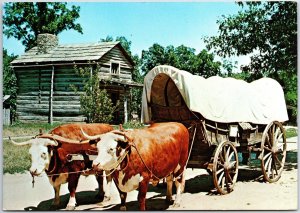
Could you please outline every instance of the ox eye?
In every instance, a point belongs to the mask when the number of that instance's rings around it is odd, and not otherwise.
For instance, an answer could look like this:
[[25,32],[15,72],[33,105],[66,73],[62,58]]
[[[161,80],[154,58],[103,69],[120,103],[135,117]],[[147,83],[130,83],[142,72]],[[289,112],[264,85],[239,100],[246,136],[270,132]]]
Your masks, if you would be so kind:
[[41,156],[43,159],[47,159],[45,158],[47,157],[45,152],[41,154]]
[[110,148],[110,150],[109,148],[107,152],[110,154],[114,153],[113,152],[113,148]]

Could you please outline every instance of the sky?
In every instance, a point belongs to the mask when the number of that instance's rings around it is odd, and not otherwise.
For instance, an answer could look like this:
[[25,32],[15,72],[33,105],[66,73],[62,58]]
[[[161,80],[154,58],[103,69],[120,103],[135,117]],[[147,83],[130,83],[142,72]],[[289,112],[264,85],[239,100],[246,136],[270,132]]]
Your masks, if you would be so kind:
[[[69,2],[68,5],[73,5],[80,6],[80,18],[76,19],[76,23],[80,23],[83,29],[83,35],[73,30],[65,31],[58,35],[60,45],[62,44],[98,42],[102,38],[109,36],[115,38],[118,36],[125,36],[128,40],[132,42],[131,47],[132,53],[141,56],[142,50],[148,50],[155,42],[165,47],[169,45],[177,46],[183,45],[194,48],[197,54],[206,47],[202,37],[217,35],[218,31],[217,20],[222,18],[222,15],[231,15],[235,14],[239,11],[240,7],[233,2],[226,2],[75,2]],[[20,55],[24,53],[24,48],[20,42],[13,38],[8,39],[3,35],[3,46],[7,49],[9,54]],[[249,63],[249,57],[240,57],[232,59],[238,61],[239,65]]]

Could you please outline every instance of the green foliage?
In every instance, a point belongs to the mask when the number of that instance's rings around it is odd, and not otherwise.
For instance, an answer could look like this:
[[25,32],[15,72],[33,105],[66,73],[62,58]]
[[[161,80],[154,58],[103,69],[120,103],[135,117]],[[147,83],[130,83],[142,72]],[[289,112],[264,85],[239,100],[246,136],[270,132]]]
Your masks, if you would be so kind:
[[48,33],[56,35],[60,33],[65,30],[73,29],[78,32],[82,34],[82,28],[80,24],[76,24],[75,21],[79,16],[80,7],[72,6],[71,10],[67,8],[67,3],[59,2],[8,2],[4,4],[4,9],[3,24],[4,28],[3,32],[8,38],[13,37],[17,39],[22,41],[22,43],[26,48],[26,50],[36,46],[36,39],[38,34],[44,33]]
[[17,89],[17,79],[13,69],[10,66],[10,62],[14,60],[17,56],[13,55],[8,55],[7,50],[5,49],[3,49],[3,95],[9,95],[11,96],[9,100],[8,99],[8,103],[11,107],[11,112],[12,120],[15,120],[16,118],[16,107]]
[[137,129],[145,127],[144,126],[142,123],[138,122],[131,121],[129,122],[128,122],[124,124],[123,123],[123,128],[126,129]]
[[294,128],[290,128],[286,130],[286,138],[294,137],[298,136],[298,130]]
[[150,70],[159,65],[170,65],[182,70],[185,70],[194,74],[201,75],[199,76],[207,77],[220,74],[221,62],[214,62],[214,55],[209,53],[204,48],[199,54],[195,54],[195,49],[182,45],[175,48],[174,46],[170,45],[165,48],[160,45],[155,43],[154,45],[147,50],[142,52],[141,64],[141,68],[143,75],[147,74]]
[[[100,80],[98,74],[101,68],[97,65],[96,69],[91,66],[83,67],[79,67],[75,66],[74,68],[76,73],[83,79],[83,91],[84,93],[80,95],[81,110],[87,118],[87,122],[92,123],[110,123],[113,119],[113,114],[116,110],[119,104],[118,103],[114,106],[106,90],[104,89],[100,89]],[[77,92],[79,91],[73,84],[72,88]]]
[[283,87],[285,94],[287,104],[292,110],[289,116],[292,121],[296,122],[297,96],[297,2],[289,1],[265,1],[263,2],[241,2],[237,3],[243,8],[235,15],[224,16],[216,22],[219,26],[219,35],[205,38],[208,49],[213,49],[219,56],[224,57],[236,55],[244,55],[251,54],[251,64],[241,67],[242,71],[238,76],[250,81],[266,76],[276,79]]
[[241,11],[236,15],[222,16],[222,19],[217,21],[219,28],[219,35],[205,38],[205,40],[209,49],[214,49],[217,54],[221,56],[244,55],[255,53],[251,58],[251,64],[243,69],[253,72],[260,72],[264,74],[275,72],[279,70],[284,70],[290,72],[295,72],[297,57],[297,2],[267,2],[255,2],[239,3],[245,9]]

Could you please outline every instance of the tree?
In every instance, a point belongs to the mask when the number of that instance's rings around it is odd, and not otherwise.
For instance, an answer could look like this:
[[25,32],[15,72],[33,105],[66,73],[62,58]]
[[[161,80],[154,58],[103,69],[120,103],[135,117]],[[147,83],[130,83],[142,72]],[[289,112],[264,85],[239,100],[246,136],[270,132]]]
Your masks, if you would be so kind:
[[17,56],[13,55],[8,55],[7,50],[5,49],[3,49],[3,95],[9,95],[11,96],[9,100],[8,99],[10,106],[11,104],[11,110],[12,120],[15,120],[16,118],[16,106],[17,88],[17,81],[16,76],[13,69],[10,66],[10,62],[14,60]]
[[3,32],[8,38],[13,37],[21,41],[24,46],[26,51],[35,46],[36,46],[36,39],[38,34],[44,33],[48,33],[56,35],[60,33],[65,30],[73,29],[78,32],[82,34],[82,28],[80,24],[76,24],[75,21],[79,16],[80,6],[77,7],[73,5],[71,9],[67,9],[67,3],[57,2],[10,2],[4,4],[4,9],[3,24],[4,28]]
[[[98,66],[93,70],[91,66],[83,67],[79,67],[75,66],[74,68],[76,73],[83,79],[83,91],[84,93],[80,95],[80,99],[81,109],[83,113],[87,118],[87,123],[110,123],[113,119],[113,114],[116,110],[119,104],[118,103],[114,106],[106,90],[104,89],[100,89],[100,80],[98,74],[101,68]],[[78,89],[73,85],[71,85],[74,91],[78,93]],[[91,68],[92,70],[92,76],[91,73]]]
[[278,2],[276,1],[266,1],[264,2],[254,2],[238,3],[243,9],[236,15],[223,16],[217,23],[219,26],[219,35],[205,38],[208,49],[213,49],[219,56],[224,57],[236,55],[238,56],[243,55],[252,54],[251,59],[251,63],[247,66],[240,67],[244,73],[251,73],[243,76],[249,81],[265,76],[271,77],[277,80],[283,86],[287,103],[294,111],[290,116],[295,116],[291,119],[296,119],[297,104],[297,2],[287,1]]
[[182,70],[185,70],[193,74],[199,75],[205,77],[207,77],[220,74],[221,63],[214,61],[214,55],[209,53],[204,48],[199,54],[195,54],[195,49],[181,45],[177,47],[170,45],[165,48],[160,45],[155,43],[154,45],[147,50],[142,52],[141,65],[141,69],[144,76],[152,69],[156,66],[161,65],[170,65]]

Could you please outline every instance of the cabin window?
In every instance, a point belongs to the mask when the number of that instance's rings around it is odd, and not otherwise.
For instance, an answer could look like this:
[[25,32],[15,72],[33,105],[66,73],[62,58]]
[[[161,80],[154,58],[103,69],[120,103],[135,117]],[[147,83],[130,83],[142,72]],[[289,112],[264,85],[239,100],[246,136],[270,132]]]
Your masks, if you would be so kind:
[[111,62],[111,71],[110,69],[111,73],[111,74],[118,75],[120,74],[120,64],[115,62]]

